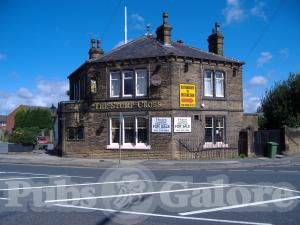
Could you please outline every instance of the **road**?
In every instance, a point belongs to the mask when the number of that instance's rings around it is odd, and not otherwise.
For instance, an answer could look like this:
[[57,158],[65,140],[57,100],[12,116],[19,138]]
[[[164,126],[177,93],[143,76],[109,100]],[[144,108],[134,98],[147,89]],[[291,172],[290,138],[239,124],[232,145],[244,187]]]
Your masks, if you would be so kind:
[[41,224],[45,225],[64,224],[80,225],[85,224],[174,224],[212,224],[216,225],[235,224],[268,225],[266,224],[286,225],[299,224],[300,218],[300,178],[300,166],[249,168],[245,169],[207,170],[149,170],[143,167],[129,168],[109,168],[105,169],[32,165],[0,164],[0,224]]

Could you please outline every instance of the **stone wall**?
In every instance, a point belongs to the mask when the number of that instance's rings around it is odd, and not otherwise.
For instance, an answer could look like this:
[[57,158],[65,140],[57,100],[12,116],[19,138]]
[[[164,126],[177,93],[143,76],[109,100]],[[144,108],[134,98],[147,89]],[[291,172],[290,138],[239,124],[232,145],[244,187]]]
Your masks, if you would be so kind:
[[288,155],[295,155],[300,154],[300,128],[293,128],[285,127],[283,128],[284,132],[285,148],[285,153]]
[[[192,121],[192,133],[155,133],[149,132],[149,138],[151,149],[144,150],[140,149],[134,150],[122,149],[122,158],[151,159],[178,159],[178,140],[186,137],[203,140],[204,136],[205,120],[205,115],[214,116],[225,116],[226,142],[231,150],[233,149],[237,150],[239,131],[244,128],[243,120],[242,87],[242,69],[229,64],[219,64],[208,62],[197,61],[188,63],[183,59],[178,59],[172,58],[168,60],[164,59],[143,60],[110,64],[97,63],[84,67],[73,74],[70,80],[70,88],[77,78],[81,80],[81,85],[86,85],[81,92],[81,101],[60,104],[60,118],[64,118],[64,122],[60,122],[60,134],[63,135],[63,129],[69,127],[83,126],[85,133],[85,139],[74,141],[60,138],[60,145],[63,150],[63,156],[99,157],[104,158],[119,158],[119,153],[118,149],[107,149],[109,135],[108,118],[113,115],[118,115],[119,111],[127,115],[147,115],[149,119],[149,129],[151,128],[151,117],[172,117],[172,126],[174,117],[191,117]],[[109,72],[115,70],[140,69],[145,67],[149,72],[149,96],[135,99],[129,98],[118,99],[109,97]],[[220,70],[224,72],[225,76],[225,98],[205,98],[203,88],[203,72],[205,69],[216,70]],[[91,106],[96,102],[110,102],[139,101],[137,100],[150,101],[160,101],[161,108],[151,109],[134,109],[97,110]],[[194,83],[196,86],[196,95],[197,103],[195,108],[179,108],[179,83]],[[89,95],[89,78],[97,78],[97,94]],[[152,75],[159,75],[161,78],[161,85],[157,87],[150,85],[150,80]],[[194,120],[194,115],[198,115],[200,120]],[[234,68],[236,72],[233,73]]]

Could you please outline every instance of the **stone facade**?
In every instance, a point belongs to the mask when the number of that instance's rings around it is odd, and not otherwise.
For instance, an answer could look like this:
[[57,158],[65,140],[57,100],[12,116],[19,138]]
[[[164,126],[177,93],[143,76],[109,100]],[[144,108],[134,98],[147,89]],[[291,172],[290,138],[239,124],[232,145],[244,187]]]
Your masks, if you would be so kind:
[[[125,59],[108,60],[104,59],[121,55],[123,50],[126,54],[133,54],[135,50],[130,49],[134,45],[139,43],[154,43],[153,36],[145,36],[139,40],[104,55],[95,60],[89,60],[69,76],[70,86],[70,101],[60,103],[58,108],[59,124],[59,148],[63,156],[72,156],[114,158],[120,157],[118,148],[111,149],[109,145],[110,136],[110,125],[109,118],[119,116],[121,112],[123,116],[144,116],[148,118],[148,142],[147,148],[136,148],[130,149],[122,148],[122,158],[157,159],[178,159],[179,139],[186,138],[204,140],[205,116],[222,116],[225,120],[225,130],[224,145],[226,142],[226,148],[237,151],[239,132],[245,127],[243,123],[242,68],[243,62],[225,59],[209,52],[208,57],[195,57],[194,49],[190,49],[190,57],[180,55],[172,52],[167,54],[154,56],[150,52],[148,57],[137,58],[133,56]],[[115,98],[110,97],[110,75],[112,71],[136,70],[143,69],[147,71],[147,95],[143,97]],[[190,117],[192,122],[191,132],[185,133],[177,133],[173,132],[167,133],[156,133],[151,131],[151,121],[152,117],[172,117],[172,127],[174,117]],[[204,74],[205,70],[220,71],[224,74],[224,97],[204,97]],[[180,84],[195,84],[196,90],[196,106],[191,108],[180,108]],[[80,140],[68,140],[68,128],[82,127],[84,131],[84,138]],[[154,86],[151,81],[154,76],[161,78],[159,84]],[[91,91],[91,80],[96,81],[96,92]],[[171,44],[178,48],[186,48],[181,42]],[[165,27],[171,30],[170,26],[160,26],[160,31]],[[162,49],[169,48],[162,43]],[[164,22],[167,20],[164,13]],[[198,54],[204,54],[200,50]]]

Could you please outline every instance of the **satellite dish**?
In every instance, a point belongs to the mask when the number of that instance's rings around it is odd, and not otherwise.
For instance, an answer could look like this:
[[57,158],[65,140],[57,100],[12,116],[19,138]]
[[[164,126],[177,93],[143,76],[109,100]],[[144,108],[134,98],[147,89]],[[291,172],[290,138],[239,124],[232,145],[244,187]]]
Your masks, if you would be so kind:
[[151,84],[154,86],[160,86],[161,84],[161,77],[158,75],[153,75],[151,78]]

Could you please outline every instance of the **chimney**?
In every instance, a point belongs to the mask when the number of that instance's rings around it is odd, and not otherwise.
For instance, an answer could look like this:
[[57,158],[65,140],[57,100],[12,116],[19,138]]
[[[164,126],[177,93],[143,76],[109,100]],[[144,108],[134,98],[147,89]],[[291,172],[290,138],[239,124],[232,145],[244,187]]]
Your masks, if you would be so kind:
[[224,52],[223,48],[224,42],[224,37],[222,33],[220,31],[220,25],[217,21],[215,24],[215,28],[212,30],[212,34],[209,36],[207,40],[209,44],[208,48],[209,52],[216,53],[214,54],[222,55],[222,57]]
[[164,45],[170,45],[171,43],[171,32],[172,28],[168,23],[168,14],[169,13],[165,12],[163,14],[163,24],[159,27],[157,28],[156,32],[157,36],[157,40],[161,41]]
[[[94,59],[103,55],[104,53],[103,49],[101,49],[101,41],[99,40],[91,39],[91,47],[89,51],[89,59]],[[95,44],[96,42],[96,46],[95,48]]]

